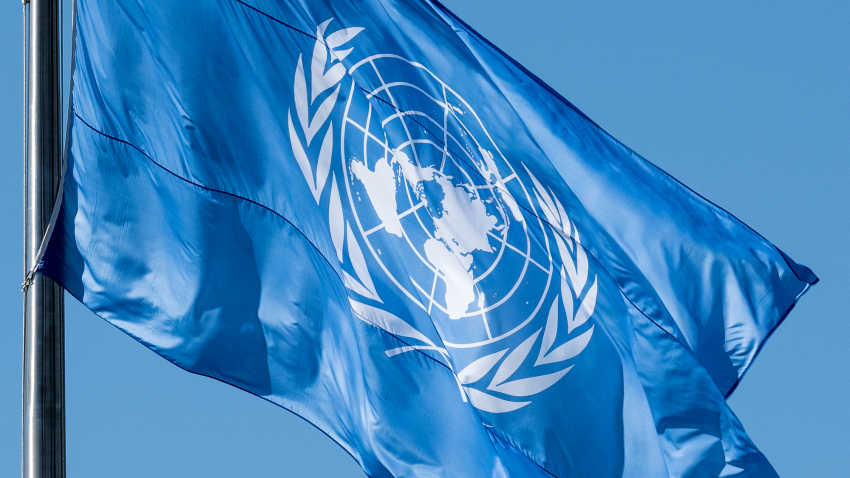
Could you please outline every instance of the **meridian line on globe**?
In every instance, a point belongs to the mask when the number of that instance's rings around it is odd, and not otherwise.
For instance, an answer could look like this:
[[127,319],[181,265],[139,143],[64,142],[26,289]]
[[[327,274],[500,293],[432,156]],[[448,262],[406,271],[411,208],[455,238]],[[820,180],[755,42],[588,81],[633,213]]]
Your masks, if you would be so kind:
[[[432,306],[436,304],[438,308],[443,312],[448,312],[443,308],[434,300],[436,284],[436,280],[432,281],[432,286],[430,294],[421,287],[415,280],[411,279],[414,286],[424,295],[429,298],[429,306],[427,311],[430,316],[432,310]],[[481,309],[480,312],[485,330],[489,341],[492,339],[492,335],[487,317],[487,311]],[[435,277],[443,278],[443,275],[439,274],[440,270],[438,268],[435,272]]]
[[[344,120],[354,126],[378,144],[382,145],[385,149],[389,149],[386,143],[369,131],[363,126],[348,117]],[[401,116],[423,116],[435,123],[438,127],[440,126],[429,117],[423,113],[418,111],[400,111],[381,123],[384,127],[389,119],[394,119]],[[445,151],[448,157],[448,143],[441,144],[428,140],[421,140],[412,140],[419,142],[432,144],[441,148]],[[501,180],[505,183],[516,178],[516,173],[511,174]],[[444,136],[450,138],[456,143],[460,144],[459,140],[451,134],[446,131]],[[469,153],[465,150],[461,149],[467,157],[471,160],[473,159]],[[488,185],[483,185],[477,187],[491,187]],[[440,171],[443,171],[441,166]],[[399,148],[403,147],[402,144]]]
[[[364,158],[368,157],[368,141],[370,138],[376,141],[383,147],[384,151],[384,158],[388,157],[390,150],[389,143],[386,137],[386,132],[385,137],[383,142],[380,141],[372,135],[364,136]],[[365,131],[368,131],[371,121],[372,113],[373,109],[371,103],[369,105],[366,124]],[[413,249],[420,261],[421,262],[425,262],[425,261],[418,252],[410,241],[409,237],[405,236],[405,240],[407,241],[409,246]],[[406,216],[406,213],[404,216],[400,215],[394,219],[398,223],[400,228],[400,219]],[[361,126],[354,122],[351,124],[355,124],[359,129],[364,130]],[[382,220],[382,225],[386,231],[386,222]],[[368,237],[364,232],[364,238]],[[386,123],[382,123],[382,130],[384,125]],[[423,226],[420,219],[419,224]],[[409,132],[407,137],[410,138]],[[420,305],[424,310],[424,306]],[[419,220],[418,215],[416,220]],[[370,250],[372,249],[370,243]],[[371,65],[375,68],[374,64]],[[430,306],[429,308],[429,314],[430,312]],[[399,109],[394,106],[397,110]],[[431,299],[429,296],[429,300]],[[374,256],[374,250],[373,253]]]
[[[441,173],[443,172],[448,154],[448,120],[449,108],[445,85],[441,83],[441,89],[443,96],[443,125],[442,129],[443,133],[443,146],[442,153],[443,153],[439,170]],[[487,327],[488,333],[489,336],[489,327]],[[486,326],[486,319],[485,324]]]
[[492,339],[492,335],[486,313],[482,312],[482,319],[485,329],[486,334],[488,339]]
[[[390,99],[391,104],[397,111],[401,110],[398,105],[389,89],[381,74],[374,62],[370,60],[370,63],[378,78],[382,85],[370,95],[374,96],[383,89],[385,89],[387,94]],[[402,120],[401,122],[409,141],[412,137],[406,123]],[[416,163],[421,166],[416,148],[411,146]],[[364,162],[366,158],[364,155]]]
[[[440,269],[434,268],[434,276],[432,280],[432,286],[429,296],[428,294],[429,300],[429,304],[427,312],[430,316],[432,309],[435,302],[434,299],[435,292],[436,290],[437,280],[439,276]],[[413,285],[416,285],[415,281]]]

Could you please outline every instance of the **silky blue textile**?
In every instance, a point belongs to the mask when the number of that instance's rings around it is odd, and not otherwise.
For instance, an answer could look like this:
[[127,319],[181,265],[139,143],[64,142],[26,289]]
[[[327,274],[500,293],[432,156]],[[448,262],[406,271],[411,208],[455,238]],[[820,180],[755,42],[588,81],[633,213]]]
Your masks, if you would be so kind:
[[40,267],[90,309],[181,368],[234,385],[288,409],[317,426],[357,460],[369,476],[746,477],[776,476],[725,402],[769,336],[817,277],[736,219],[617,142],[563,98],[434,1],[374,0],[356,2],[229,0],[187,2],[78,0],[69,149],[59,214]]

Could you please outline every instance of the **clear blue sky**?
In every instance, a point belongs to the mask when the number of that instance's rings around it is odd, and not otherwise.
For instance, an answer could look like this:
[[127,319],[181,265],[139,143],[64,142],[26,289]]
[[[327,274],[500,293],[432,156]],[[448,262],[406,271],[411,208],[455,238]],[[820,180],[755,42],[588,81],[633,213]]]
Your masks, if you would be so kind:
[[[782,476],[850,477],[850,321],[848,285],[850,222],[850,5],[847,1],[579,2],[539,0],[445,0],[450,9],[556,89],[610,133],[706,197],[732,212],[798,261],[811,267],[821,278],[769,342],[729,402],[756,443]],[[68,298],[66,329],[68,475],[80,477],[227,477],[246,476],[363,477],[356,463],[321,433],[284,410],[216,381],[182,372]],[[6,0],[0,3],[0,225],[0,414],[0,477],[20,474],[20,434],[22,227],[22,137],[21,2]]]

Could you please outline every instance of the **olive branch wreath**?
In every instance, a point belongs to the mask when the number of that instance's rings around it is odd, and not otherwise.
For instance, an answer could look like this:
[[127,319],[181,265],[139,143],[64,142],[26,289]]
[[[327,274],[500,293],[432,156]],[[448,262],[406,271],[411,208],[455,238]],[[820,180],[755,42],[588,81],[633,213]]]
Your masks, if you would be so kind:
[[[353,49],[339,49],[364,29],[359,27],[341,29],[326,36],[326,28],[333,19],[329,19],[318,26],[310,67],[310,96],[308,90],[302,55],[298,59],[294,80],[294,99],[297,123],[293,122],[291,109],[287,112],[289,134],[293,154],[318,205],[330,175],[331,189],[328,213],[328,220],[332,240],[338,261],[342,264],[347,254],[356,278],[343,269],[343,281],[347,288],[364,297],[381,302],[367,267],[363,253],[355,238],[351,226],[344,218],[338,185],[335,175],[329,174],[334,147],[334,125],[330,116],[336,104],[340,89],[340,82],[347,71],[341,62]],[[326,128],[318,155],[315,170],[297,131],[296,126],[305,137],[307,148],[327,122]],[[311,119],[310,110],[320,95],[331,88],[335,88],[319,105]]]
[[[579,233],[557,197],[545,189],[531,172],[526,169],[534,184],[535,197],[554,235],[563,264],[560,271],[560,300],[566,313],[567,332],[571,337],[564,343],[554,348],[560,321],[559,296],[553,300],[545,326],[532,334],[513,350],[509,348],[479,358],[454,375],[463,398],[478,409],[494,413],[509,412],[524,407],[532,402],[505,400],[472,386],[497,369],[485,390],[513,397],[528,397],[548,389],[572,369],[573,364],[555,372],[512,379],[529,356],[542,331],[542,341],[533,367],[563,362],[578,356],[590,341],[594,326],[577,335],[572,333],[592,316],[596,304],[597,284],[596,275],[588,288],[589,269],[587,257],[580,243]],[[327,27],[333,19],[329,19],[318,26],[310,66],[310,94],[302,56],[298,57],[293,88],[296,122],[293,121],[291,109],[286,112],[292,152],[318,205],[330,178],[330,197],[328,205],[328,224],[338,261],[343,264],[347,257],[354,275],[342,270],[345,287],[362,296],[381,303],[360,246],[349,223],[344,217],[338,182],[330,167],[334,148],[334,125],[330,116],[336,104],[346,69],[341,62],[354,48],[339,49],[365,29],[359,27],[345,28],[326,35]],[[422,342],[422,345],[407,345],[385,351],[388,357],[417,350],[433,350],[444,356],[449,367],[453,370],[449,353],[402,319],[386,311],[350,299],[353,310],[358,317],[395,335]],[[306,152],[327,123],[315,165]],[[332,92],[316,105],[318,97],[333,88]],[[577,309],[574,304],[583,295]],[[311,119],[310,109],[315,109]]]
[[[574,330],[587,322],[594,312],[597,294],[597,277],[594,276],[592,284],[588,287],[589,270],[587,256],[580,244],[580,237],[575,225],[569,218],[562,204],[555,195],[547,191],[526,166],[526,170],[534,185],[534,194],[554,235],[563,263],[560,272],[560,298],[566,314],[567,332],[571,337],[564,343],[554,348],[560,323],[559,297],[555,297],[550,308],[545,327],[537,330],[513,350],[507,349],[481,357],[464,368],[457,375],[473,405],[482,410],[497,413],[509,412],[524,407],[532,402],[506,400],[468,386],[483,379],[501,361],[486,389],[513,397],[527,397],[542,392],[555,384],[575,366],[570,365],[555,372],[510,380],[530,355],[539,335],[543,334],[539,351],[534,363],[535,367],[563,362],[575,358],[585,349],[591,339],[595,326],[591,326],[580,334],[573,334]],[[577,309],[574,303],[583,295]]]

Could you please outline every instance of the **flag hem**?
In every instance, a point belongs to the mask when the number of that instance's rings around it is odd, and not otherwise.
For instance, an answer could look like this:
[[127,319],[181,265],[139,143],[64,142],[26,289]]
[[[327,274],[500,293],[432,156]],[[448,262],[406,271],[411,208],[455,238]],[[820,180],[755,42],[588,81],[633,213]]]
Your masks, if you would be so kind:
[[[203,373],[193,371],[186,368],[165,356],[157,352],[146,343],[134,335],[115,324],[93,310],[75,294],[71,290],[65,289],[68,293],[97,317],[125,334],[157,356],[184,371],[192,374],[208,378],[237,389],[266,401],[300,418],[323,434],[345,451],[359,465],[366,476],[372,478],[376,477],[367,472],[351,450],[343,443],[334,438],[306,417],[291,409],[266,397],[216,377]],[[493,432],[488,427],[484,427],[485,432],[496,439],[500,440],[505,446],[510,448],[549,475],[555,478],[560,478],[530,457],[523,451]],[[402,343],[406,343],[403,339],[371,323],[363,322],[367,325],[398,340]],[[422,352],[422,355],[430,359],[452,373],[445,365]],[[43,272],[37,272],[46,276],[51,277]]]
[[757,236],[781,255],[800,281],[813,285],[818,281],[817,276],[807,267],[792,260],[774,244],[736,216],[694,190],[674,177],[665,170],[636,152],[636,151],[613,136],[552,87],[478,32],[472,27],[453,13],[438,0],[427,0],[437,7],[463,26],[479,40],[509,61],[515,67],[527,75],[539,85],[589,122],[607,137],[643,161],[648,165],[662,173],[677,184],[681,186],[701,200],[712,206]]

